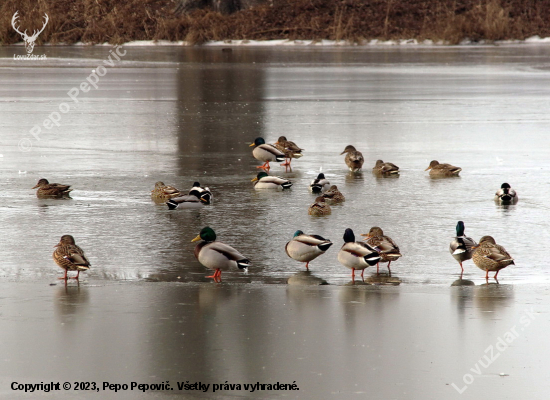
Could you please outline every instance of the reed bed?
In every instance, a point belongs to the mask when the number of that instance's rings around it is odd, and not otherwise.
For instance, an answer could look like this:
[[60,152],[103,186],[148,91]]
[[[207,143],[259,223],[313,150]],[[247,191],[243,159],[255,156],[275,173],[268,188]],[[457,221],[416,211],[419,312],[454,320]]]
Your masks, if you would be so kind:
[[440,41],[454,45],[466,39],[473,41],[519,40],[536,35],[543,37],[550,37],[550,0],[466,0],[460,1],[420,0],[271,0],[265,4],[226,15],[207,9],[193,11],[187,14],[176,13],[177,5],[173,0],[4,0],[0,5],[0,43],[5,45],[21,41],[21,37],[12,28],[11,19],[16,10],[20,12],[19,27],[29,32],[42,27],[44,12],[49,15],[50,21],[36,43],[69,44],[77,42],[118,44],[135,40],[153,40],[186,41],[191,44],[199,44],[212,40],[243,39],[256,40],[289,39],[340,40],[357,43],[373,40],[410,39]]

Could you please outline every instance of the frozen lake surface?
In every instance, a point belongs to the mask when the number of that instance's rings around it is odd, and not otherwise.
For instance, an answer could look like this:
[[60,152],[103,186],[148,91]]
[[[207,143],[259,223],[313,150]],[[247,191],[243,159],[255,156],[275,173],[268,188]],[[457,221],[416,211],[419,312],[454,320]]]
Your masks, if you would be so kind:
[[[421,399],[498,397],[543,399],[548,390],[544,333],[547,329],[549,269],[547,265],[550,165],[549,156],[550,56],[545,45],[471,47],[243,48],[124,47],[125,54],[107,66],[110,47],[39,47],[34,52],[47,54],[47,61],[14,61],[22,47],[0,47],[0,153],[1,207],[0,330],[6,336],[0,393],[10,397],[10,382],[75,381],[160,383],[193,380],[209,383],[298,383],[300,392],[263,392],[262,397],[340,398]],[[392,280],[366,272],[366,284],[351,285],[350,272],[335,259],[346,227],[361,234],[378,225],[399,244],[403,257],[392,265]],[[447,251],[458,220],[464,220],[469,237],[492,236],[511,253],[517,263],[499,272],[500,284],[485,284],[484,273],[467,260],[463,280],[458,282],[460,267]],[[250,181],[257,173],[249,144],[260,135],[272,144],[282,134],[305,149],[303,158],[293,161],[292,172],[274,163],[270,173],[291,179],[294,185],[288,192],[255,192]],[[194,257],[192,239],[207,225],[215,229],[219,240],[234,246],[254,263],[248,272],[224,272],[222,284],[214,284]],[[196,180],[212,188],[214,203],[200,210],[170,210],[150,200],[150,192],[158,180],[185,190]],[[93,265],[78,287],[72,281],[67,288],[56,281],[61,272],[50,256],[62,234],[73,234]],[[311,275],[285,254],[284,246],[297,229],[330,238],[336,245],[310,264]],[[347,198],[326,217],[310,217],[306,210],[314,199],[307,186],[321,169]],[[41,177],[74,187],[71,200],[39,200],[31,189]],[[520,335],[494,363],[477,374],[476,361],[515,325]],[[462,167],[461,178],[433,180],[424,170],[432,159]],[[363,174],[349,174],[340,153],[350,143],[366,158]],[[509,182],[521,198],[516,206],[497,206],[492,197],[503,182]],[[397,179],[378,179],[369,172],[378,158],[397,164],[402,172]],[[80,85],[93,73],[102,75],[86,94]],[[475,379],[461,397],[452,384],[462,388],[469,372]],[[212,397],[248,396],[245,391],[208,393]],[[528,328],[519,321],[531,307],[535,314]],[[45,119],[58,111],[58,126],[43,127]],[[302,286],[324,282],[329,286]]]

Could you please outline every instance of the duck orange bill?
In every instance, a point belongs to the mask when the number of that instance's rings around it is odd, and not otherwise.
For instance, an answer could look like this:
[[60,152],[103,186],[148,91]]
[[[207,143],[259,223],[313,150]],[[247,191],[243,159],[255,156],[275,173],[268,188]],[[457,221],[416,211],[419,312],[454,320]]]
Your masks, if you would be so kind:
[[256,176],[255,178],[250,181],[253,182],[254,182],[258,180],[258,179]]
[[201,239],[200,235],[198,235],[190,242],[195,242],[201,240]]
[[33,187],[31,188],[33,189],[37,188],[40,186],[38,184]]
[[430,165],[429,167],[424,170],[427,171],[431,169],[432,168]]
[[248,146],[250,147],[255,146],[255,143],[253,143]]
[[361,234],[361,236],[365,236],[365,239],[362,240],[369,240],[367,239],[371,238],[370,234]]

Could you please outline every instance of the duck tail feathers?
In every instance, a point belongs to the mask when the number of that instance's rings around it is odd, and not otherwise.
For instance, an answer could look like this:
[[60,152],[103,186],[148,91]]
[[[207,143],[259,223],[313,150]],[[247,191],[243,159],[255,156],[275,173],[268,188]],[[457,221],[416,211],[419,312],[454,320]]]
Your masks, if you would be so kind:
[[239,269],[245,269],[249,267],[251,265],[250,260],[246,259],[241,259],[243,260],[237,260],[237,265]]
[[291,187],[292,186],[292,182],[288,181],[286,182],[281,184],[281,185],[283,189],[287,189]]
[[177,208],[178,207],[178,203],[177,203],[172,200],[170,200],[166,202],[167,205],[170,210],[173,210]]

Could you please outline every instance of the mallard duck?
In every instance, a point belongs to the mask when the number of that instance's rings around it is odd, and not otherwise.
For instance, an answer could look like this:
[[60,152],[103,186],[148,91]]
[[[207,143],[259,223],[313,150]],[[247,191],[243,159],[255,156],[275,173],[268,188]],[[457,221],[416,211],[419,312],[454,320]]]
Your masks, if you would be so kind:
[[56,198],[69,197],[70,192],[73,189],[70,189],[70,185],[64,185],[56,183],[49,183],[47,179],[42,178],[38,182],[32,189],[38,188],[36,193],[38,198]]
[[[378,227],[372,227],[368,234],[363,234],[360,236],[365,236],[367,237],[363,240],[372,247],[379,253],[380,257],[380,262],[388,262],[388,270],[391,275],[390,265],[392,261],[398,260],[401,256],[399,248],[393,240],[388,236],[384,235],[383,230]],[[377,275],[379,272],[379,263],[377,263]]]
[[348,145],[345,149],[340,155],[346,154],[345,158],[345,162],[351,172],[358,172],[362,167],[364,160],[362,153],[356,150],[354,146]]
[[250,147],[255,146],[252,153],[254,158],[265,163],[261,166],[257,166],[257,168],[261,168],[265,170],[270,170],[269,162],[274,161],[281,162],[285,160],[285,154],[272,145],[266,144],[263,138],[259,137],[255,139],[254,143],[250,144]]
[[320,196],[315,199],[315,203],[314,203],[310,206],[308,210],[308,214],[314,216],[320,216],[329,215],[331,214],[331,210],[330,206],[326,203],[324,197]]
[[192,193],[191,192],[195,191],[199,193],[199,198],[206,204],[210,204],[211,201],[213,197],[211,192],[209,188],[207,187],[201,187],[199,182],[194,182],[192,187],[189,192],[190,195]]
[[355,241],[355,237],[352,229],[346,228],[343,238],[345,242],[338,254],[338,261],[343,265],[352,270],[352,279],[354,279],[355,270],[361,270],[361,277],[363,278],[364,269],[377,264],[381,258],[379,254],[376,250],[366,243]]
[[322,196],[325,200],[326,203],[330,205],[337,204],[345,201],[345,197],[344,196],[338,189],[336,185],[332,185],[329,189],[329,190],[322,194]]
[[177,197],[183,195],[179,190],[172,186],[166,185],[163,182],[159,181],[155,183],[155,188],[151,191],[151,195],[152,199],[156,202],[161,202],[163,203],[172,198]]
[[443,177],[458,176],[462,169],[460,168],[446,163],[442,164],[435,160],[431,160],[429,167],[425,171],[430,170],[430,176],[435,177]]
[[501,204],[513,204],[517,203],[518,199],[519,199],[516,191],[507,183],[503,183],[500,188],[495,194],[494,200]]
[[312,193],[321,193],[329,189],[330,185],[330,182],[326,179],[324,174],[323,173],[319,173],[316,179],[313,180],[310,185],[309,188]]
[[325,253],[332,245],[332,242],[318,235],[306,235],[300,230],[295,232],[293,239],[286,244],[285,249],[288,256],[295,260],[302,262],[306,262],[306,270],[309,270],[308,266],[310,261]]
[[509,265],[515,264],[513,259],[509,253],[504,248],[496,243],[493,237],[489,236],[483,236],[480,240],[478,246],[474,247],[472,258],[475,264],[481,269],[486,271],[486,280],[488,280],[488,275],[489,271],[496,271],[493,279],[497,279],[498,272]]
[[169,209],[172,210],[178,208],[201,208],[208,203],[206,199],[201,198],[201,194],[196,190],[191,190],[188,195],[184,195],[170,199],[166,203]]
[[399,167],[392,163],[386,162],[386,163],[381,160],[377,160],[375,165],[373,168],[373,173],[381,175],[389,175],[398,174],[399,172]]
[[275,144],[274,144],[277,149],[284,153],[285,157],[285,162],[280,165],[286,166],[290,166],[292,158],[299,158],[304,155],[300,152],[304,151],[293,142],[287,140],[285,136],[280,136]]
[[213,229],[209,227],[205,227],[200,231],[199,235],[192,240],[192,242],[203,240],[197,244],[194,250],[194,254],[198,261],[204,266],[215,271],[213,275],[206,277],[212,278],[216,281],[221,281],[221,272],[234,268],[245,269],[250,266],[250,261],[240,253],[232,247],[216,240],[216,235]]
[[287,189],[292,186],[292,182],[286,179],[280,177],[274,176],[270,176],[265,172],[260,172],[256,175],[258,176],[250,181],[254,182],[254,189],[258,190],[261,189],[273,189],[278,190]]
[[456,236],[450,244],[450,252],[455,259],[459,262],[462,272],[464,272],[462,262],[463,262],[472,258],[473,250],[477,244],[472,238],[465,236],[464,231],[465,227],[463,221],[458,221],[456,228]]
[[59,267],[65,270],[63,278],[58,278],[66,280],[68,279],[67,273],[69,270],[73,271],[77,271],[77,276],[71,279],[79,279],[79,271],[89,270],[91,265],[85,255],[83,250],[78,246],[75,243],[73,236],[69,235],[63,235],[61,238],[59,243],[55,246],[56,248],[53,254],[53,258]]

